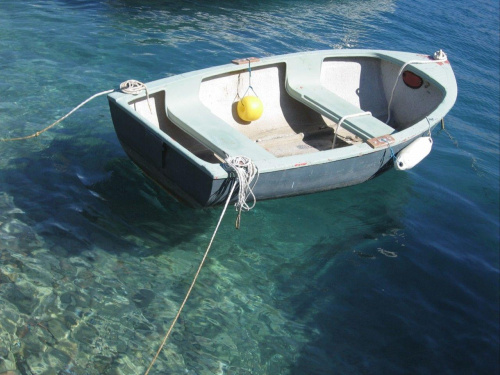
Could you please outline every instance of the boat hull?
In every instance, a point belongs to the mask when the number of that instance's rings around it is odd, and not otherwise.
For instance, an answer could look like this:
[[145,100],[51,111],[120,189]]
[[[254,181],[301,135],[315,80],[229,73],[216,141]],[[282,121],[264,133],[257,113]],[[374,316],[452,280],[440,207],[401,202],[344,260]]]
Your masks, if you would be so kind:
[[[179,148],[176,142],[154,133],[144,124],[129,115],[110,100],[111,113],[116,133],[123,148],[132,161],[148,176],[179,200],[193,207],[206,207],[224,203],[234,181],[234,177],[219,178],[203,167],[203,161]],[[308,194],[350,186],[362,183],[393,167],[392,159],[389,147],[377,151],[351,158],[310,165],[296,166],[292,168],[261,172],[253,191],[257,200],[261,200]],[[397,152],[407,146],[413,139],[393,147],[393,152]],[[222,162],[220,169],[224,169]]]

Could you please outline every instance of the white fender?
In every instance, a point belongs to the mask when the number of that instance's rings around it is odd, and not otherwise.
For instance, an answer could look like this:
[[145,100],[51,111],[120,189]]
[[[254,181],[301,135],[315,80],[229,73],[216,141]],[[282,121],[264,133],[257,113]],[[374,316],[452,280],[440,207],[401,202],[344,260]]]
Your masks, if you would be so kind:
[[412,168],[425,158],[431,151],[433,142],[431,137],[421,137],[416,140],[399,152],[397,157],[394,163],[394,167],[398,170],[407,170]]

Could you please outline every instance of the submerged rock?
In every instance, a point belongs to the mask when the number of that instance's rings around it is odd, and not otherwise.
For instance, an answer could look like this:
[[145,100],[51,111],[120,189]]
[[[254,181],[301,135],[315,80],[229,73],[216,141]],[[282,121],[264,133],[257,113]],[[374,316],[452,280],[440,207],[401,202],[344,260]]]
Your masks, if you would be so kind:
[[8,351],[7,349],[3,348],[2,350],[2,354],[0,357],[0,375],[13,374],[19,374],[16,370],[15,360],[13,354]]
[[76,316],[70,313],[66,313],[63,317],[63,322],[65,325],[67,329],[71,329],[78,324],[78,320]]
[[55,340],[59,341],[64,338],[65,338],[68,332],[68,330],[66,326],[63,321],[62,322],[59,318],[57,319],[53,319],[49,321],[46,322],[46,326]]
[[94,326],[84,323],[85,324],[81,324],[75,332],[74,337],[79,341],[86,344],[90,344],[99,336],[99,332],[98,331]]
[[20,375],[20,373],[16,370],[7,370],[9,371],[1,372],[0,375]]
[[155,296],[154,292],[148,289],[140,289],[132,298],[133,302],[135,303],[137,307],[141,308],[145,308],[149,306],[149,305],[153,300]]
[[19,312],[29,315],[33,312],[38,303],[34,291],[27,290],[27,288],[23,288],[23,290],[15,284],[8,284],[3,287],[3,297],[18,308]]
[[0,269],[0,284],[10,283],[14,282],[13,281],[9,275],[4,274]]

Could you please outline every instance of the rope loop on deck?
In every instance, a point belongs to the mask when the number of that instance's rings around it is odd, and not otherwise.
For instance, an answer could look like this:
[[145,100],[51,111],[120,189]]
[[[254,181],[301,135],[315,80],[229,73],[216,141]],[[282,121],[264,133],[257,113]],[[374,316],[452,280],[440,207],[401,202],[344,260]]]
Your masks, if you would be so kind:
[[123,82],[120,85],[120,90],[125,93],[134,95],[138,95],[142,90],[146,90],[147,93],[147,88],[145,84],[139,81],[131,79]]
[[[259,174],[257,166],[253,163],[251,159],[245,156],[236,156],[232,157],[227,157],[225,161],[228,166],[233,170],[237,177],[235,183],[239,186],[238,195],[238,199],[235,205],[236,211],[238,211],[235,227],[239,230],[241,221],[241,212],[250,210],[256,205],[256,198],[253,189],[258,179]],[[247,202],[250,196],[253,202],[250,206]]]
[[153,113],[149,98],[149,93],[146,84],[136,80],[131,79],[126,81],[125,81],[120,84],[120,90],[125,93],[128,94],[137,95],[143,90],[145,90],[147,102],[151,114]]

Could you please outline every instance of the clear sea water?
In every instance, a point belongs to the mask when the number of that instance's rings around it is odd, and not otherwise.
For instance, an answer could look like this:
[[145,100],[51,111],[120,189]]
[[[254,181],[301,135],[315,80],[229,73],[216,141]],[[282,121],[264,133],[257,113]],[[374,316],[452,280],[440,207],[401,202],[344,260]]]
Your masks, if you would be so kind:
[[[175,329],[151,374],[499,374],[499,3],[495,0],[398,1],[394,0],[264,1],[0,0],[0,138],[30,134],[50,124],[86,98],[132,78],[145,82],[187,71],[226,63],[234,58],[333,48],[370,48],[432,53],[440,47],[449,55],[460,88],[457,103],[445,120],[446,129],[433,131],[434,148],[430,156],[410,172],[391,171],[362,185],[319,194],[262,202],[242,217],[242,229],[234,230],[235,211],[228,212],[198,282]],[[105,97],[95,99],[57,127],[33,140],[0,144],[0,374],[141,374],[146,370],[188,288],[222,208],[198,210],[182,206],[140,172],[124,153],[114,133]]]

